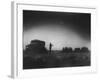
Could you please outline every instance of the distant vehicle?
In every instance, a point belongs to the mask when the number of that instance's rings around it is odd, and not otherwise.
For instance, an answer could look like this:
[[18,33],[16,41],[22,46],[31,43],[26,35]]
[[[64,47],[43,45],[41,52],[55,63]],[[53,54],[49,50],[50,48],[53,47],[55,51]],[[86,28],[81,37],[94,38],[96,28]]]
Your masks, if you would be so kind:
[[46,54],[47,52],[46,48],[45,47],[45,41],[37,40],[32,40],[29,45],[26,46],[25,54],[32,55],[30,56],[37,54],[35,55],[42,54]]

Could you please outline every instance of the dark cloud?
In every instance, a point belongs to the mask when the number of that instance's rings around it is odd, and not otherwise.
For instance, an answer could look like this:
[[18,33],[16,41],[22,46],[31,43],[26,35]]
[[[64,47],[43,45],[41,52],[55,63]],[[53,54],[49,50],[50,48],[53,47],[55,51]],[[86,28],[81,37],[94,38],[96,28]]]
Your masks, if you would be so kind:
[[67,25],[74,25],[69,27],[72,29],[73,29],[80,34],[82,35],[80,36],[87,37],[85,38],[90,39],[91,28],[90,25],[91,27],[90,23],[91,25],[90,21],[91,15],[88,13],[77,13],[63,12],[55,12],[41,11],[32,11],[24,10],[23,13],[23,20],[24,30],[28,30],[29,29],[34,25],[48,24],[52,23],[53,24],[61,24],[61,23],[67,26],[65,27],[68,27]]

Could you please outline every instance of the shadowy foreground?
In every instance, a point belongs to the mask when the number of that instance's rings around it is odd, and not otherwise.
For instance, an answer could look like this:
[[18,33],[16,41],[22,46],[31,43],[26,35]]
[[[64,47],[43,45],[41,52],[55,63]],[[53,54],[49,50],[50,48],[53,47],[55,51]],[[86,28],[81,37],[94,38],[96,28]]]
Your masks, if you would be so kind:
[[[85,47],[81,48],[83,49],[77,48],[74,50],[70,49],[72,48],[66,48],[68,47],[61,49],[63,50],[47,50],[45,47],[45,42],[37,40],[33,41],[30,42],[32,43],[26,46],[26,50],[23,51],[23,69],[34,69],[45,68],[49,68],[64,67],[71,67],[86,66],[90,66],[90,51]],[[34,44],[35,43],[37,44]]]

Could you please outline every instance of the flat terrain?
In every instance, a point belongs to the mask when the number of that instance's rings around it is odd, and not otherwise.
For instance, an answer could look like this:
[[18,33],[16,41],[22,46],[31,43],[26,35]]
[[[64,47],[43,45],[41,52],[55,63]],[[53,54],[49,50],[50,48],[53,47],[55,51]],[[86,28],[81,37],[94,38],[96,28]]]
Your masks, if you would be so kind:
[[56,67],[54,68],[59,67],[71,67],[86,66],[90,66],[90,51],[86,52],[66,52],[60,51],[54,50],[56,51],[50,51],[52,52],[47,51],[47,52],[43,54],[37,53],[38,54],[32,53],[31,55],[27,54],[24,53],[23,58],[23,69],[32,69],[47,68],[52,68]]

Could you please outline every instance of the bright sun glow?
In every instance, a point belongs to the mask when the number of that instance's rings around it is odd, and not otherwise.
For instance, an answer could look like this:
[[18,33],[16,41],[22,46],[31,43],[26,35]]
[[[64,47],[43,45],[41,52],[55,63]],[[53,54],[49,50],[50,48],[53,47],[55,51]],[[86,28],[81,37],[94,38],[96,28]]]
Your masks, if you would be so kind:
[[23,41],[24,39],[23,45],[25,50],[25,46],[30,43],[31,40],[37,39],[42,40],[46,42],[46,48],[48,49],[50,41],[53,45],[53,49],[57,50],[58,49],[62,49],[64,47],[70,47],[74,48],[77,47],[81,47],[85,46],[89,48],[90,50],[90,42],[89,42],[85,40],[81,37],[80,37],[78,33],[75,33],[75,31],[68,29],[70,28],[65,29],[67,28],[63,28],[63,26],[53,25],[47,25],[43,26],[38,26],[34,28],[34,27],[24,32],[24,37]]

